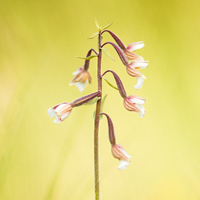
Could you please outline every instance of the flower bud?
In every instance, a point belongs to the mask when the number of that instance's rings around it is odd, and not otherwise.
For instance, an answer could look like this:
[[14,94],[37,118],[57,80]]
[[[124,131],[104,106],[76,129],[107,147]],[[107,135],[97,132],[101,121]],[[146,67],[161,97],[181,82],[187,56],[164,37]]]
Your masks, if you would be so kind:
[[143,117],[145,114],[145,110],[143,105],[141,104],[144,104],[146,100],[146,99],[139,97],[135,95],[131,95],[131,96],[124,98],[124,107],[129,111],[133,111],[140,114],[139,117]]
[[51,117],[55,117],[53,116],[57,117],[52,121],[56,123],[61,123],[64,119],[68,117],[68,116],[71,112],[73,107],[71,103],[64,102],[66,103],[63,103],[56,105],[49,109],[48,110],[48,115]]
[[121,169],[126,169],[130,162],[130,160],[131,156],[128,155],[124,148],[120,145],[114,144],[116,145],[112,145],[111,151],[113,156],[118,159],[120,160],[120,164],[118,168],[118,169],[123,170]]
[[91,83],[91,77],[88,71],[86,70],[82,67],[79,67],[81,68],[77,68],[79,69],[73,73],[73,75],[77,75],[71,80],[70,84],[70,86],[73,85],[75,85],[82,93],[85,88],[88,82]]

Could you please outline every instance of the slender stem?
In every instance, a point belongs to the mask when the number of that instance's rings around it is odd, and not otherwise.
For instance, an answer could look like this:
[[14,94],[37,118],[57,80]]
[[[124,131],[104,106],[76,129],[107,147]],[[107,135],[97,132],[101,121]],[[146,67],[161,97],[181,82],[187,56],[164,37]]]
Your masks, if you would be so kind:
[[[94,158],[95,182],[95,199],[98,200],[99,200],[100,196],[98,195],[100,194],[99,189],[99,164],[98,147],[98,142],[99,124],[100,117],[101,103],[102,99],[100,99],[97,101],[96,108],[95,125],[94,128]],[[101,67],[102,54],[101,45],[101,33],[99,33],[98,42],[99,46],[98,61],[97,75],[98,87],[98,91],[100,91],[101,92],[100,95],[102,96],[102,84]]]

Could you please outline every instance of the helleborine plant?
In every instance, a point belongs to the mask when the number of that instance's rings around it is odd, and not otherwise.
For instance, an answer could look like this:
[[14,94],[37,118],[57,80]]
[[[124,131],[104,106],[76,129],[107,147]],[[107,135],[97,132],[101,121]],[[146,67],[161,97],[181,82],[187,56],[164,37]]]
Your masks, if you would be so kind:
[[[86,88],[87,83],[91,83],[91,77],[88,70],[89,70],[90,60],[97,57],[97,73],[98,91],[74,100],[73,102],[69,103],[66,102],[58,104],[47,110],[50,117],[55,117],[54,122],[56,123],[60,123],[69,116],[73,108],[83,105],[91,105],[96,103],[96,109],[94,113],[95,120],[94,127],[94,145],[95,187],[95,199],[99,200],[99,166],[98,149],[98,145],[99,123],[102,116],[106,116],[108,123],[109,140],[111,145],[111,150],[113,157],[118,159],[120,162],[118,169],[122,170],[127,168],[130,163],[130,158],[131,158],[122,146],[123,145],[116,144],[116,141],[113,124],[111,118],[107,114],[102,112],[103,107],[107,94],[102,100],[102,78],[113,88],[119,91],[119,93],[123,99],[125,109],[134,112],[139,113],[139,117],[143,117],[145,114],[145,110],[143,104],[145,103],[146,99],[133,95],[127,96],[125,89],[120,78],[115,72],[111,70],[107,70],[102,75],[101,71],[102,51],[106,54],[105,55],[114,60],[114,59],[109,52],[104,46],[108,44],[112,46],[116,51],[123,64],[126,68],[127,73],[131,76],[137,78],[137,83],[134,87],[139,90],[143,84],[143,79],[147,78],[137,69],[143,69],[148,66],[147,62],[140,56],[135,53],[135,50],[141,49],[145,44],[142,42],[135,42],[131,43],[126,47],[118,36],[112,32],[106,29],[113,24],[112,23],[104,27],[105,28],[100,27],[96,19],[95,18],[95,23],[98,29],[98,32],[96,32],[90,37],[87,39],[92,39],[98,36],[98,51],[93,50],[95,49],[90,49],[86,55],[86,57],[77,57],[85,60],[84,65],[78,68],[78,70],[73,73],[74,77],[71,81],[69,85],[75,85],[81,92]],[[102,45],[102,35],[106,32],[110,34],[113,39],[115,40],[116,44],[112,42],[106,42]],[[117,87],[114,86],[104,77],[108,72],[112,74],[116,82]]]

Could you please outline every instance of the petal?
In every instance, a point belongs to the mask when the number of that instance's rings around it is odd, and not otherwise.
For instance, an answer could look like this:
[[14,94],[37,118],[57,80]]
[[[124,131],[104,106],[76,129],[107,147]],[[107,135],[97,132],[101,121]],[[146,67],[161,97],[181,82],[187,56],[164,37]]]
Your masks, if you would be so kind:
[[54,109],[50,108],[49,110],[48,108],[48,114],[50,117],[54,117],[56,114]]
[[144,47],[144,43],[142,41],[140,42],[136,42],[130,43],[127,47],[128,50],[130,51],[134,51],[138,49],[140,49]]
[[70,112],[68,112],[66,113],[61,116],[61,120],[63,120],[69,116]]
[[[131,99],[131,95],[129,99],[132,103],[139,104],[144,104],[145,103],[145,99],[141,98],[137,98],[137,96],[133,96]],[[138,107],[138,109],[139,109],[139,108]]]
[[83,91],[85,88],[88,82],[88,80],[87,79],[84,83],[80,82],[77,82],[73,84],[80,90],[80,92],[84,92]]
[[143,118],[145,114],[145,110],[144,106],[140,104],[136,104],[136,107],[140,110],[140,114],[139,117]]
[[58,116],[56,116],[56,118],[52,121],[56,123],[61,123],[62,122]]
[[77,71],[73,72],[73,75],[77,75],[79,72],[83,71],[83,67],[79,67]]
[[128,153],[123,149],[121,149],[121,151],[127,158],[131,158],[130,154],[129,156]]
[[78,70],[74,72],[73,71],[73,75],[77,75],[80,71]]
[[59,105],[55,110],[55,112],[59,114],[60,116],[60,114],[65,107],[66,107],[67,103],[63,103]]
[[148,63],[144,61],[145,62],[138,62],[138,66],[136,66],[140,68],[138,69],[144,69],[148,67]]
[[142,69],[147,68],[148,64],[147,61],[141,60],[135,60],[137,61],[133,61],[130,63],[130,67],[136,69]]
[[134,87],[135,89],[139,89],[142,88],[143,83],[144,81],[143,77],[137,77],[137,83]]
[[126,169],[128,166],[130,162],[124,160],[120,160],[120,163],[118,168],[119,170]]

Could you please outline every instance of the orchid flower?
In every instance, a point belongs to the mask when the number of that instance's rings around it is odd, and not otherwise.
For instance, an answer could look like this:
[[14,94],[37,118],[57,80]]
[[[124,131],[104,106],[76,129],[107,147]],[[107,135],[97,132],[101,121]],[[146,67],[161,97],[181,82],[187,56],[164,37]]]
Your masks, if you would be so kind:
[[75,85],[82,93],[85,88],[88,82],[91,83],[91,77],[88,71],[86,69],[85,71],[83,67],[79,67],[77,71],[73,72],[73,75],[77,75],[71,80],[70,84],[70,86],[73,85]]
[[128,154],[122,146],[123,145],[119,145],[115,144],[113,145],[112,146],[112,150],[111,148],[112,154],[115,158],[116,158],[120,160],[120,163],[118,169],[123,170],[121,169],[126,169],[130,162],[131,155],[130,157]]
[[53,116],[57,117],[52,121],[56,123],[61,123],[64,119],[68,117],[71,112],[73,107],[72,108],[72,104],[66,102],[64,103],[63,103],[56,105],[51,108],[48,109],[48,113],[50,117],[55,117]]
[[132,111],[136,112],[140,114],[139,117],[142,117],[140,118],[144,117],[145,113],[145,109],[143,105],[145,102],[147,100],[141,97],[139,97],[135,95],[131,95],[131,96],[124,98],[124,106],[128,111]]

